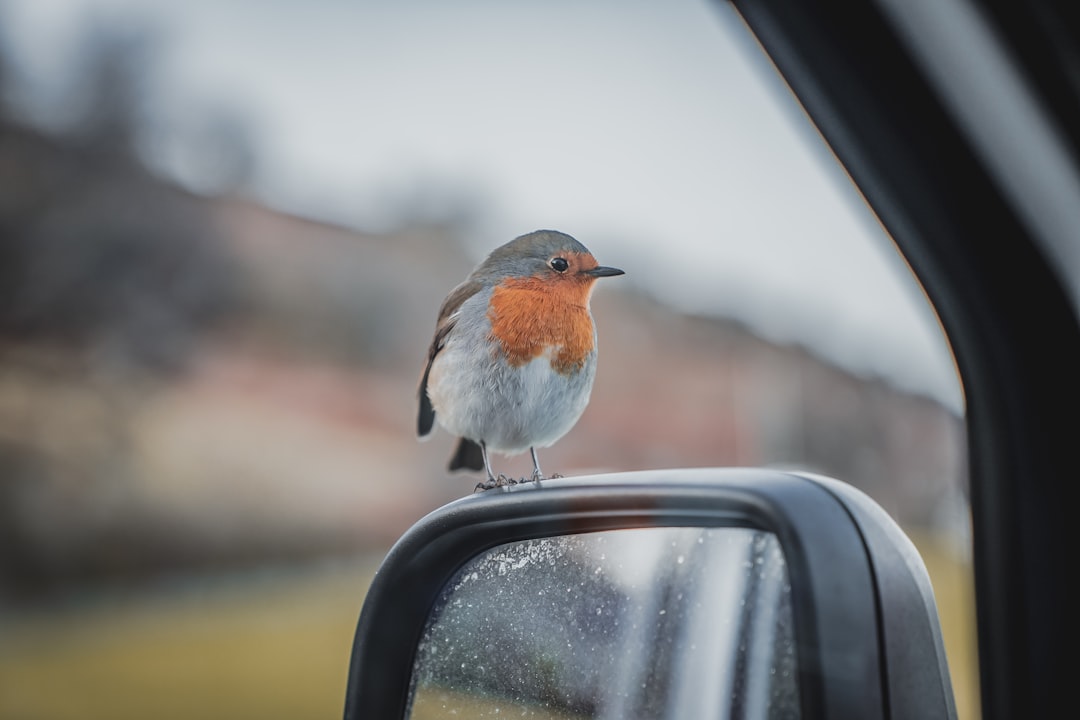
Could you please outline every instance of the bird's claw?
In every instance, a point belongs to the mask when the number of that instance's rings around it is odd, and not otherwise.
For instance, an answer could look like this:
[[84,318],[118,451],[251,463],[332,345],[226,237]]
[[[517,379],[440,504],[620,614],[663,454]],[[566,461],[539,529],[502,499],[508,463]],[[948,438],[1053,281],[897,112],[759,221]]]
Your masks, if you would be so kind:
[[[513,478],[500,473],[497,477],[490,477],[486,480],[478,483],[474,488],[474,492],[480,492],[500,487],[514,486],[519,484],[536,483],[549,479],[543,475],[539,470],[534,470],[530,477]],[[564,476],[558,473],[556,473],[549,477],[552,479],[563,478]]]
[[485,481],[479,483],[474,487],[474,492],[484,491],[500,487],[504,487],[518,484],[520,481],[509,477],[504,474],[500,474],[496,478],[490,477]]

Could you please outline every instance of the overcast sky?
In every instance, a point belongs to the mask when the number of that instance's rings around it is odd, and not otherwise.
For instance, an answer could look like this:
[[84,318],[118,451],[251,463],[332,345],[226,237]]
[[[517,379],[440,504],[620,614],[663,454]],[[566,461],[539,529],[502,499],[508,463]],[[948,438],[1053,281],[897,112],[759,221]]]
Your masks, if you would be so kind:
[[617,0],[524,2],[486,0],[371,2],[353,0],[0,0],[0,19],[23,80],[36,91],[26,99],[42,118],[63,119],[66,77],[80,29],[90,19],[109,27],[150,28],[154,40],[148,103],[160,146],[148,148],[166,168],[198,187],[197,148],[186,147],[206,108],[223,109],[243,118],[259,159],[256,188],[261,197],[284,208],[371,230],[391,223],[420,188],[433,188],[478,208],[476,257],[519,234],[542,227],[569,231],[605,263],[624,267],[634,281],[681,308],[737,317],[773,340],[799,342],[856,371],[884,376],[902,387],[932,395],[957,410],[962,402],[946,343],[921,292],[889,241],[733,13],[725,7],[689,0],[654,2]]

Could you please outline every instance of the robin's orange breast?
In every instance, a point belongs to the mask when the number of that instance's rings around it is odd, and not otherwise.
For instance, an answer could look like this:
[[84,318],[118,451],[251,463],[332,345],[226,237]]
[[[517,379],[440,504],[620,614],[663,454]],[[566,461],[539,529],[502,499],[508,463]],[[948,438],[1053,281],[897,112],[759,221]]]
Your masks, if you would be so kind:
[[594,335],[588,300],[592,285],[591,281],[571,279],[551,281],[534,278],[509,279],[494,289],[490,302],[488,316],[491,323],[491,338],[498,342],[508,363],[513,366],[521,366],[540,356],[553,347],[557,349],[551,359],[551,366],[557,373],[568,374],[580,371],[594,348]]

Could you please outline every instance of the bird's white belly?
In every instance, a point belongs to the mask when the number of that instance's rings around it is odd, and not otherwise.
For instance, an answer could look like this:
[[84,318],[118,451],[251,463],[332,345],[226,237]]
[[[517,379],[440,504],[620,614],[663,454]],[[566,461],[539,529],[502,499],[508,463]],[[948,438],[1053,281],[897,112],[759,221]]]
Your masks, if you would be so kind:
[[595,352],[589,355],[581,370],[575,373],[561,374],[552,369],[550,359],[558,348],[553,348],[523,365],[513,368],[500,357],[484,358],[489,367],[477,367],[475,354],[448,347],[442,351],[433,364],[428,390],[438,421],[448,432],[485,443],[489,449],[507,455],[514,455],[535,447],[550,446],[569,431],[580,417],[588,403],[595,372]]

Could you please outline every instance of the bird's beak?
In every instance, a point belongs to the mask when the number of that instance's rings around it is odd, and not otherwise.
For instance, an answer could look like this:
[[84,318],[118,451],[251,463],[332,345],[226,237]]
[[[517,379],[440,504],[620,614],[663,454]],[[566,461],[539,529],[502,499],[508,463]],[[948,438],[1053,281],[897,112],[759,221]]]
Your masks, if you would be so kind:
[[598,266],[593,268],[581,271],[583,274],[595,277],[603,277],[623,275],[624,271],[618,268],[603,266]]

